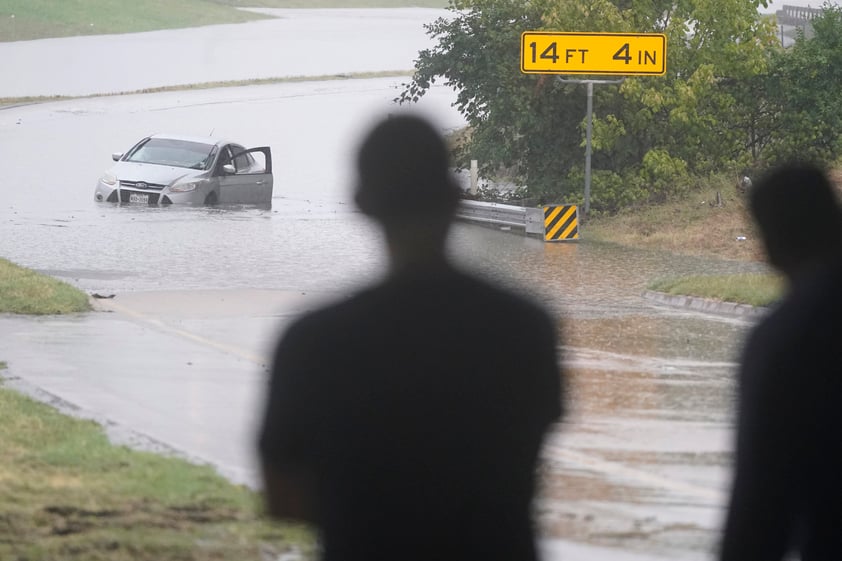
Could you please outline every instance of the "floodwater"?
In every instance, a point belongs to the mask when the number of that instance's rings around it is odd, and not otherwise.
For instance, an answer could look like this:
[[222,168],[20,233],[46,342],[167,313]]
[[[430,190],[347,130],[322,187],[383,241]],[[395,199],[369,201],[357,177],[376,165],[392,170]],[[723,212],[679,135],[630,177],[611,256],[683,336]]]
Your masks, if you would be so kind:
[[[404,79],[387,78],[270,85],[138,96],[100,97],[0,110],[0,152],[5,166],[0,189],[0,256],[64,279],[87,291],[123,297],[169,291],[225,290],[258,290],[342,294],[382,273],[379,235],[351,205],[352,158],[358,137],[374,116],[402,110],[391,103]],[[559,315],[565,341],[564,360],[569,374],[568,417],[552,434],[547,446],[540,520],[548,559],[599,559],[606,550],[623,559],[708,559],[715,546],[730,466],[734,362],[751,319],[711,315],[659,306],[640,297],[650,280],[666,276],[757,270],[759,265],[676,256],[589,242],[555,244],[489,228],[457,224],[450,249],[458,263],[531,295]],[[145,134],[162,131],[223,136],[251,146],[268,145],[274,150],[275,190],[271,209],[118,207],[93,203],[93,187],[99,175],[111,164],[110,153],[125,150]],[[60,350],[72,361],[71,331],[88,342],[89,355],[79,358],[79,372],[126,363],[125,353],[136,353],[115,319],[34,321],[23,336],[17,320],[0,320],[0,334]],[[162,383],[168,392],[153,410],[162,435],[174,431],[166,416],[181,405],[160,371],[144,380],[123,371],[120,379],[137,396]],[[453,91],[436,86],[418,107],[446,131],[465,124],[452,106]],[[224,369],[247,373],[237,380],[244,409],[253,408],[261,379],[259,370],[230,358],[212,374],[226,399]],[[189,455],[216,462],[207,440],[223,446],[224,440],[197,433],[176,443]],[[252,459],[239,449],[218,462],[246,474]],[[202,403],[201,378],[192,371],[190,398],[199,412],[210,409]],[[167,353],[181,351],[173,340],[157,350],[155,368],[167,369]],[[238,425],[242,435],[248,422],[233,412],[220,425]],[[227,316],[221,313],[211,336],[225,337]],[[99,335],[106,344],[96,346],[97,330],[107,324],[116,330]],[[18,349],[0,348],[0,358],[14,357]],[[92,400],[108,411],[105,393]],[[63,387],[78,387],[80,379],[67,379]],[[192,329],[189,318],[178,324],[180,330]],[[114,382],[108,392],[122,391]]]
[[[353,72],[410,70],[419,50],[431,46],[431,40],[424,32],[423,25],[438,17],[448,17],[448,12],[440,9],[407,8],[403,9],[332,9],[326,10],[254,9],[277,17],[245,24],[221,25],[118,35],[101,35],[5,43],[0,43],[0,76],[16,78],[0,80],[0,97],[98,94],[133,91],[145,88],[205,82],[300,76],[321,76]],[[103,29],[99,33],[108,34],[111,30]]]
[[[299,83],[141,96],[105,97],[22,107],[0,111],[0,143],[10,170],[3,182],[2,251],[10,259],[72,279],[87,290],[106,291],[163,288],[227,288],[243,286],[333,289],[356,279],[376,256],[371,229],[351,206],[352,156],[362,130],[374,117],[401,109],[392,103],[402,79],[378,79]],[[127,150],[137,140],[153,132],[213,135],[256,146],[272,147],[275,185],[272,210],[237,208],[121,208],[93,203],[93,187],[98,177],[112,164],[110,153]],[[438,87],[419,108],[446,129],[460,126],[463,121],[450,106],[452,92]]]

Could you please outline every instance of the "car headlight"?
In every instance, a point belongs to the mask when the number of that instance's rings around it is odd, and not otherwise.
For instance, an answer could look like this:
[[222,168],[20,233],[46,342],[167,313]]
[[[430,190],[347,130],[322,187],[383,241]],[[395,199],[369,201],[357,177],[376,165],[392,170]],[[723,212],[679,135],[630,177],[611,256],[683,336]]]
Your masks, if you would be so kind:
[[111,186],[115,185],[118,181],[117,177],[113,173],[105,172],[99,180],[104,184]]
[[170,187],[170,191],[173,192],[180,193],[193,191],[199,186],[200,182],[198,181],[186,181],[188,182],[175,183]]

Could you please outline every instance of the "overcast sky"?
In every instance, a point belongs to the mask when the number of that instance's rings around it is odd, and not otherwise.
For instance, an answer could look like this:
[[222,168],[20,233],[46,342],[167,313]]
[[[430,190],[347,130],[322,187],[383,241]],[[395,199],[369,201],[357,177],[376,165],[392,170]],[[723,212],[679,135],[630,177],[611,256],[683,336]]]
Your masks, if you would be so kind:
[[[761,7],[760,10],[763,13],[773,13],[780,9],[785,5],[806,7],[821,8],[824,4],[826,0],[773,0],[769,2],[769,7],[765,9]],[[840,0],[833,0],[830,4],[838,6],[840,5]]]

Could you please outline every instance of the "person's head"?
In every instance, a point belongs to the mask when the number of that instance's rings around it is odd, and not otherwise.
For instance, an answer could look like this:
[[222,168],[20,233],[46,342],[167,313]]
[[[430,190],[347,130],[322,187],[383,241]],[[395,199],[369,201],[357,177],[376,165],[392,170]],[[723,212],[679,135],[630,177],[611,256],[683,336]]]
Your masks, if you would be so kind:
[[780,167],[769,172],[755,185],[750,194],[750,208],[762,236],[770,264],[791,278],[801,269],[816,263],[838,258],[842,249],[842,213],[828,178],[824,171],[810,164],[797,163]]
[[416,229],[423,226],[431,236],[438,229],[443,237],[459,201],[459,190],[451,175],[448,149],[441,135],[424,118],[407,114],[388,117],[377,123],[364,138],[360,147],[357,160],[358,176],[355,199],[360,210],[383,226],[388,236],[410,227]]

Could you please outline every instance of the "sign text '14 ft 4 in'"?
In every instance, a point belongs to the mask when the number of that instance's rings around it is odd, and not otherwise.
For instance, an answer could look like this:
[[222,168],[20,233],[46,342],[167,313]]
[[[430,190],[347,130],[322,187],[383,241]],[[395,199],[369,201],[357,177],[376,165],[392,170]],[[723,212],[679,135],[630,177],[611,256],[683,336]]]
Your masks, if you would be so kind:
[[530,32],[522,33],[521,50],[521,71],[525,73],[556,74],[621,75],[663,75],[666,71],[666,36],[662,34],[589,33],[567,32]]

